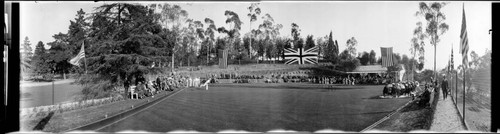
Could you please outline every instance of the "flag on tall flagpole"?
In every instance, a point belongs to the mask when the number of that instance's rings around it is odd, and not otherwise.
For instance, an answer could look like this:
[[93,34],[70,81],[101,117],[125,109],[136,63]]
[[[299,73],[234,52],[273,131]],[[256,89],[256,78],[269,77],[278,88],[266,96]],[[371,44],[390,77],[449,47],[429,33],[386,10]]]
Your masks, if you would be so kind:
[[381,47],[381,52],[382,66],[385,67],[393,66],[394,65],[393,56],[392,47]]
[[465,68],[467,68],[468,64],[468,58],[467,56],[469,48],[468,44],[468,40],[466,26],[465,10],[463,6],[463,11],[462,24],[460,38],[461,38],[460,43],[460,52],[462,55],[462,62]]
[[68,62],[73,65],[80,66],[80,62],[79,61],[83,58],[85,57],[84,44],[83,42],[81,48],[81,49],[77,56],[73,58]]
[[451,68],[450,66],[451,70],[454,70],[454,66],[453,55],[453,43],[452,45],[451,54],[451,58],[450,62]]
[[228,50],[226,49],[219,49],[219,68],[226,69],[228,65],[227,63],[228,55]]

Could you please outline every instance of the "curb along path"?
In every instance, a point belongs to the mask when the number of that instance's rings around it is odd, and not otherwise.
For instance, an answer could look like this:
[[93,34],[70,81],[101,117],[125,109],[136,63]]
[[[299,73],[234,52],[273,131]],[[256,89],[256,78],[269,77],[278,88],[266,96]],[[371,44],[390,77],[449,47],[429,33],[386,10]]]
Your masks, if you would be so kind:
[[432,122],[430,130],[432,131],[441,132],[454,132],[466,130],[462,122],[459,114],[450,97],[452,96],[448,96],[448,98],[447,98],[443,100],[443,94],[441,89],[440,92],[440,96],[437,104],[435,113],[434,114],[434,118]]

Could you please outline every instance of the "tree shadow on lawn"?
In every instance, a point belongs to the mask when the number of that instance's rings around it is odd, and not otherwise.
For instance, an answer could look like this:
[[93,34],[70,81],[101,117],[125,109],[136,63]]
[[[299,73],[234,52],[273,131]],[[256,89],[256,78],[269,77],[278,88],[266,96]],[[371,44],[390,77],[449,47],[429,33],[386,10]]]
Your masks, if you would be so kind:
[[38,124],[32,129],[36,131],[37,130],[43,130],[50,120],[54,114],[54,112],[50,112],[47,116],[38,122]]

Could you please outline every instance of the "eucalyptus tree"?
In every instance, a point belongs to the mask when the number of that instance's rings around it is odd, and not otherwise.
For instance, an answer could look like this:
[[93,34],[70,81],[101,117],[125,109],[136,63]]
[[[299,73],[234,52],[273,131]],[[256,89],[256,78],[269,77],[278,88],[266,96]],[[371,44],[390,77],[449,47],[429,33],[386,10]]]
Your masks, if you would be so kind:
[[208,44],[207,45],[207,65],[209,65],[210,53],[211,49],[214,45],[216,40],[215,39],[215,33],[217,30],[217,29],[213,20],[209,18],[205,18],[204,21],[206,25],[207,26],[204,34]]
[[[417,27],[413,30],[413,38],[411,39],[410,46],[411,44],[410,51],[413,55],[412,60],[413,58],[411,65],[412,72],[412,76],[414,76],[414,73],[413,66],[417,66],[415,65],[419,64],[415,61],[418,61],[414,58],[418,55],[418,56],[423,58],[425,53],[425,38],[427,38],[427,36],[424,32],[423,29],[422,22],[418,22],[416,23]],[[423,64],[423,60],[419,63],[421,64]],[[422,69],[420,68],[416,68],[420,70]]]
[[351,38],[347,40],[346,45],[347,49],[349,52],[349,54],[355,56],[356,52],[356,47],[358,43],[358,41],[353,37],[351,37]]
[[[261,9],[257,6],[261,3],[251,3],[251,5],[247,8],[249,11],[250,12],[246,15],[249,17],[249,30],[251,34],[252,32],[253,31],[251,25],[252,27],[252,22],[255,22],[256,21],[258,17],[256,16],[260,15],[261,11]],[[249,55],[251,59],[251,54],[253,50],[252,49],[252,41],[250,41],[249,50],[248,50],[250,54]],[[252,36],[249,37],[252,38],[253,38],[253,34]]]
[[294,45],[294,46],[291,47],[296,48],[296,45],[300,37],[300,30],[301,32],[299,25],[295,24],[297,23],[292,23],[291,26],[291,34]]
[[[265,14],[262,18],[263,20],[262,24],[259,25],[259,29],[257,29],[255,33],[257,33],[257,40],[263,40],[261,44],[260,42],[258,47],[265,50],[259,52],[261,53],[258,55],[262,56],[264,55],[264,51],[268,58],[275,58],[277,50],[273,50],[278,48],[274,45],[276,45],[276,40],[278,37],[283,26],[280,24],[276,24],[273,17],[269,14]],[[266,50],[269,49],[271,50]]]
[[226,15],[226,19],[225,23],[229,25],[226,29],[226,27],[220,27],[218,28],[218,32],[226,35],[228,36],[223,38],[228,42],[226,43],[231,45],[224,45],[226,46],[222,49],[228,49],[231,55],[227,56],[231,59],[233,59],[237,56],[233,54],[235,54],[237,53],[234,47],[236,41],[238,41],[240,37],[240,33],[242,22],[240,19],[238,14],[232,11],[228,10],[227,9],[224,13],[225,17]]
[[[420,9],[415,13],[417,14],[414,15],[423,17],[427,21],[427,25],[425,30],[425,34],[429,37],[430,37],[430,42],[434,47],[434,72],[436,72],[436,47],[440,41],[439,37],[445,33],[449,29],[449,25],[445,23],[446,17],[444,13],[442,13],[441,9],[448,4],[444,2],[432,2],[430,3],[420,2],[418,8]],[[436,77],[437,73],[435,73]]]
[[[163,27],[161,28],[167,29],[177,35],[181,35],[181,31],[185,26],[188,19],[188,13],[187,11],[182,9],[179,5],[161,4],[151,4],[150,7],[154,9],[155,13],[159,14],[159,19],[156,21]],[[182,47],[182,41],[183,37],[181,36],[175,36],[175,39],[174,37],[175,42],[174,46],[171,46],[170,54],[171,58],[171,68],[173,72],[175,60],[175,52],[178,52],[180,48],[178,47]]]

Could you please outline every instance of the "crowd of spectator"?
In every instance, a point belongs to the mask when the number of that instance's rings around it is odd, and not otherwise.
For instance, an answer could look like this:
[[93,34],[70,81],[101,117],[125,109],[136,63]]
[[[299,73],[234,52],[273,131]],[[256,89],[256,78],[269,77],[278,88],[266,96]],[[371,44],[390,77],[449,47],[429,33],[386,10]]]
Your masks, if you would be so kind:
[[131,79],[126,79],[124,83],[125,91],[127,92],[127,96],[131,98],[143,98],[152,96],[153,98],[155,94],[161,93],[159,92],[164,91],[173,91],[178,88],[185,87],[195,87],[199,86],[202,81],[197,77],[191,77],[183,75],[177,75],[172,73],[167,75],[160,75],[153,79],[148,79],[143,76],[145,75],[139,75],[135,78]]
[[322,84],[343,84],[348,85],[367,84],[374,85],[381,84],[385,84],[394,82],[394,77],[387,75],[380,76],[379,74],[373,75],[366,75],[362,76],[358,74],[346,74],[334,76],[316,76],[309,74],[285,73],[272,73],[264,75],[260,74],[251,75],[247,74],[227,73],[221,73],[219,74],[208,74],[206,78],[214,78],[214,81],[217,81],[217,79],[233,79],[233,83],[249,83],[249,80],[254,79],[260,79],[267,83],[278,83],[282,82],[287,83],[304,82]]

